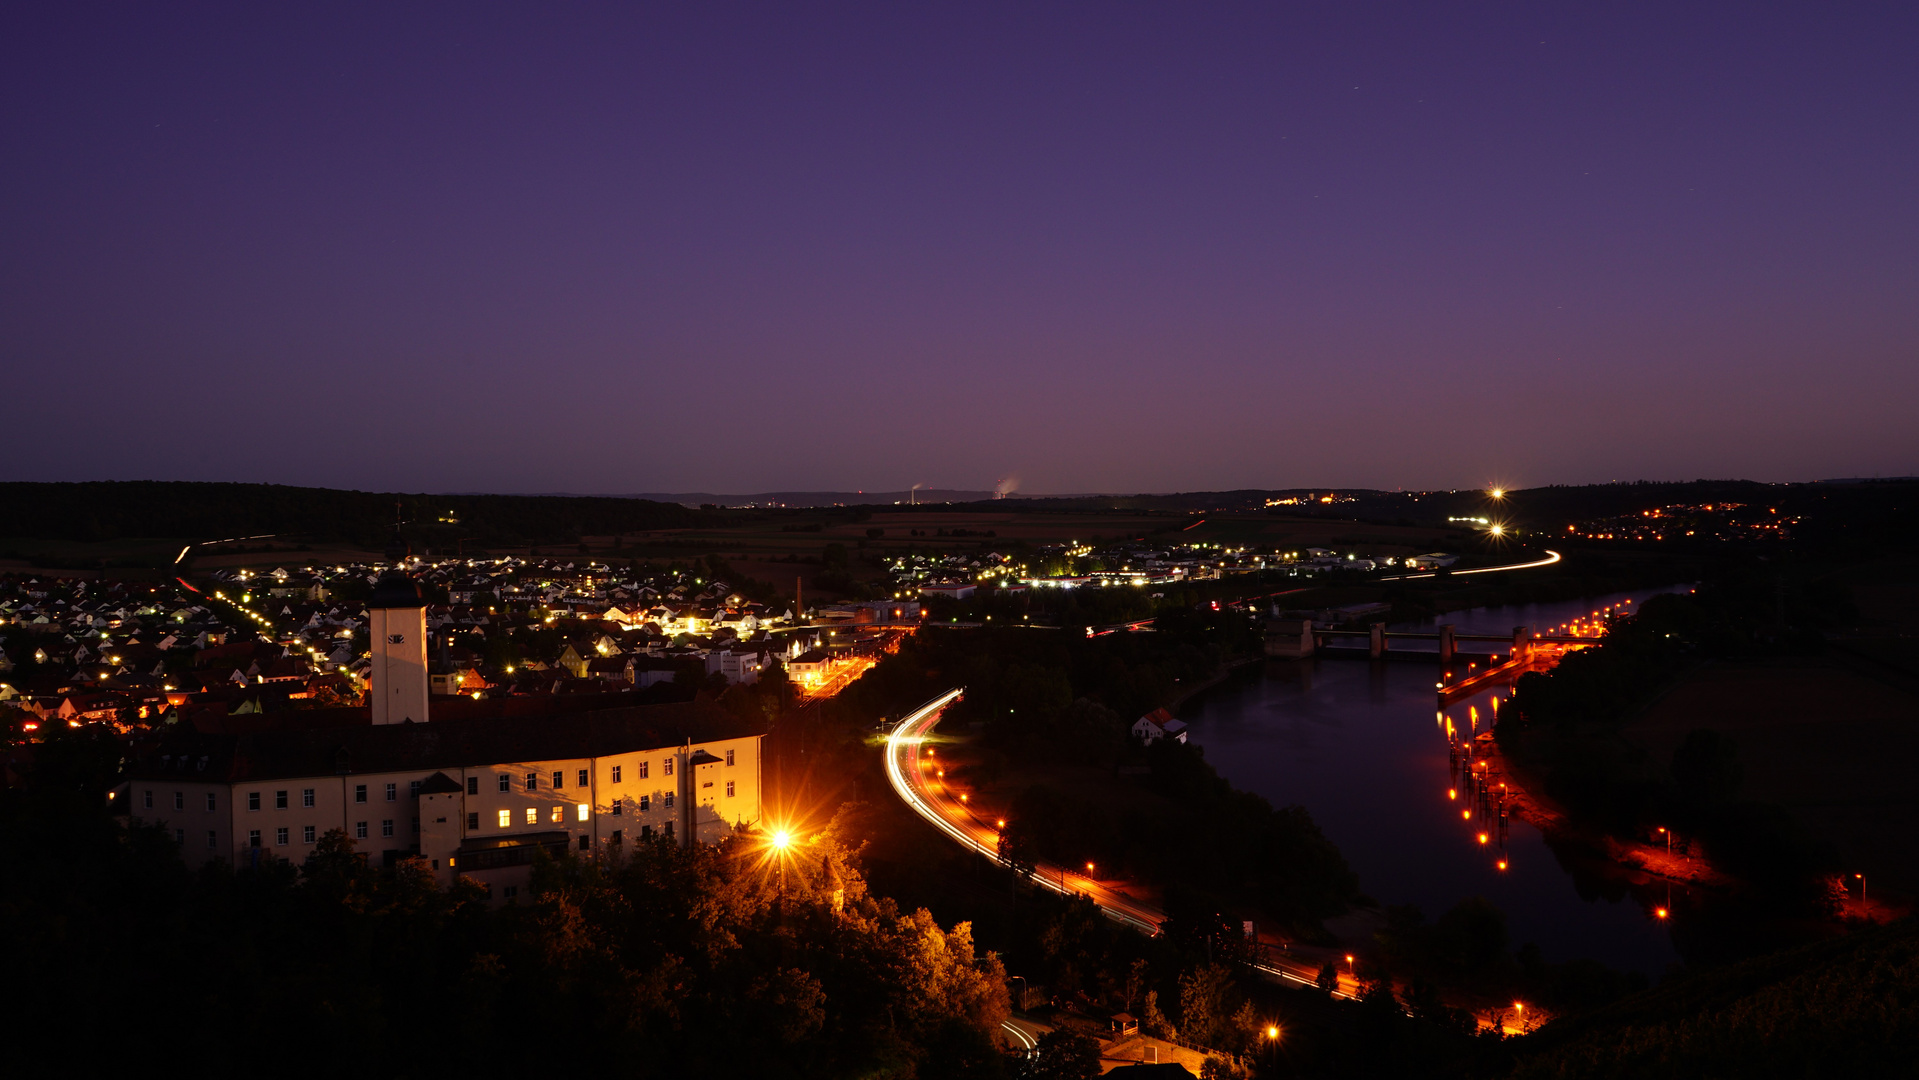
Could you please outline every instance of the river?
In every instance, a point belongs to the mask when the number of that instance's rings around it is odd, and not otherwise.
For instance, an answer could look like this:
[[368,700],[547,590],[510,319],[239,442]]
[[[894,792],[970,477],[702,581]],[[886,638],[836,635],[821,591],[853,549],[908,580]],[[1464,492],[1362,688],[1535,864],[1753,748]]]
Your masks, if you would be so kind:
[[[1485,846],[1477,838],[1487,825],[1480,814],[1463,821],[1449,758],[1449,745],[1435,703],[1436,662],[1371,660],[1324,657],[1305,661],[1267,660],[1193,699],[1180,713],[1207,759],[1235,787],[1262,795],[1276,806],[1303,805],[1357,873],[1363,890],[1381,904],[1415,904],[1431,919],[1466,897],[1484,896],[1505,912],[1512,947],[1536,942],[1549,963],[1584,958],[1656,978],[1677,958],[1669,932],[1607,867],[1561,860],[1532,826],[1512,818],[1501,850],[1495,825]],[[1431,632],[1433,622],[1453,623],[1460,633],[1507,634],[1520,625],[1541,633],[1611,605],[1638,604],[1662,590],[1644,590],[1569,602],[1487,608],[1451,613],[1426,623],[1391,626],[1390,630]],[[1443,711],[1462,733],[1470,734],[1473,711],[1486,731],[1495,697],[1506,699],[1510,688],[1499,687],[1448,704]],[[1461,650],[1501,648],[1487,643],[1462,643]]]

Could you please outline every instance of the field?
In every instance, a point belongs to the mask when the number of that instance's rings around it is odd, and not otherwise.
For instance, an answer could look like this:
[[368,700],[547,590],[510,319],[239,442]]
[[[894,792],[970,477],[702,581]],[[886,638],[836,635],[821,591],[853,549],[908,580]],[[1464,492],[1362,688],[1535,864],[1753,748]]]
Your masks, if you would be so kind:
[[1870,881],[1909,896],[1919,887],[1919,803],[1912,798],[1913,777],[1919,774],[1919,695],[1909,680],[1883,677],[1871,667],[1842,658],[1714,664],[1690,674],[1626,729],[1626,737],[1663,765],[1691,729],[1708,728],[1734,737],[1744,778],[1739,798],[1781,804],[1809,829],[1836,844],[1848,873],[1865,873]]

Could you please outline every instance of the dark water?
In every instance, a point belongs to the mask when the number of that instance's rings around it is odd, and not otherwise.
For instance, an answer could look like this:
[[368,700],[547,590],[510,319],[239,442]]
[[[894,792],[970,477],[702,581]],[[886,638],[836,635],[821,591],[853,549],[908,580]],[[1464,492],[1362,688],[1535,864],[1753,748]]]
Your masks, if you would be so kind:
[[[1304,805],[1358,873],[1363,891],[1382,904],[1417,904],[1431,919],[1469,895],[1486,897],[1506,913],[1512,946],[1537,942],[1549,963],[1585,957],[1657,977],[1677,957],[1666,926],[1651,917],[1657,886],[1639,879],[1635,889],[1612,868],[1555,855],[1535,828],[1513,817],[1500,847],[1483,814],[1462,821],[1462,802],[1448,799],[1448,788],[1457,788],[1435,696],[1436,660],[1375,662],[1360,658],[1268,661],[1193,700],[1180,712],[1209,761],[1234,785],[1281,805]],[[1541,632],[1629,598],[1635,607],[1659,589],[1564,603],[1481,609],[1445,615],[1460,633],[1508,634],[1521,624]],[[1480,731],[1488,730],[1494,696],[1505,700],[1510,689],[1499,687],[1444,706],[1460,734],[1471,735],[1470,712],[1477,709]],[[1463,649],[1502,649],[1490,643],[1461,644]],[[1393,626],[1393,630],[1431,630],[1424,625]],[[1477,842],[1483,830],[1492,842]]]

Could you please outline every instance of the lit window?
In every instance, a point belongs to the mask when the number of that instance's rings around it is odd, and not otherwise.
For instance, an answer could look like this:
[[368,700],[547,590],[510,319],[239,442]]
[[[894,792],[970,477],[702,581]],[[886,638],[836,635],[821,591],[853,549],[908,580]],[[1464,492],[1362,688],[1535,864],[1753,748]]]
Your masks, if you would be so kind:
[[312,788],[303,789],[302,802],[303,807],[310,808],[315,806],[316,791]]
[[261,806],[260,792],[249,792],[247,796],[247,808],[250,812],[260,810]]
[[369,835],[369,829],[368,822],[362,821],[355,824],[355,835],[356,839],[367,839]]
[[538,812],[537,808],[531,807],[525,808],[525,824],[532,825],[538,823]]
[[498,823],[499,827],[504,828],[511,827],[510,810],[502,809],[498,811]]
[[563,820],[563,807],[555,804],[550,811],[550,820],[554,823],[561,823]]
[[278,827],[275,831],[275,846],[286,846],[289,842],[289,829],[285,827]]
[[[611,771],[611,781],[616,784],[622,782],[622,767],[618,765],[613,765]],[[151,808],[151,794],[149,791],[147,799],[147,806]]]
[[381,835],[384,837],[391,837],[395,835],[393,819],[382,819]]
[[586,803],[581,803],[577,805],[577,819],[582,822],[590,820],[590,805]]
[[303,826],[302,833],[303,843],[311,844],[316,842],[316,827],[312,825]]

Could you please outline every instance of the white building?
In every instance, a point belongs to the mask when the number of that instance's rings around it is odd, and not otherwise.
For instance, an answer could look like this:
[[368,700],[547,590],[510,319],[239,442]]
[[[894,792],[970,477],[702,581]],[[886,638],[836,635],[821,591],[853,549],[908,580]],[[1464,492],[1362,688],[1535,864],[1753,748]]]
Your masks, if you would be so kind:
[[1183,744],[1187,741],[1187,725],[1173,716],[1164,707],[1156,709],[1137,720],[1131,729],[1133,736],[1148,745],[1162,738],[1174,740]]

